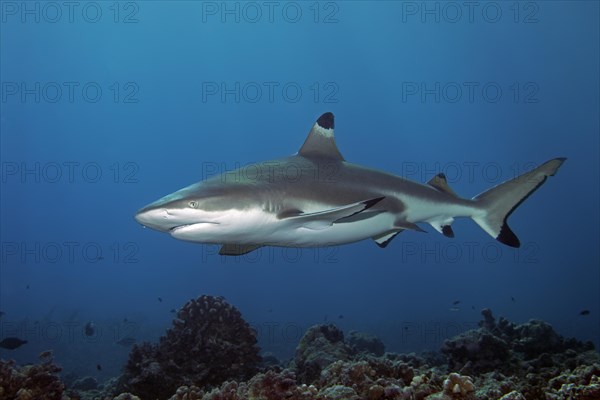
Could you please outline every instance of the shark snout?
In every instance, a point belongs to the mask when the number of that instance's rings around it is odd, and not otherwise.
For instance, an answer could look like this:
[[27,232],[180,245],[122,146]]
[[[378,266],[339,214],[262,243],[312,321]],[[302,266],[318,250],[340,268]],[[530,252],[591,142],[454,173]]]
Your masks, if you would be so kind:
[[167,231],[176,225],[171,220],[169,211],[167,209],[163,208],[146,207],[141,209],[136,213],[134,217],[137,222],[146,227],[161,231]]

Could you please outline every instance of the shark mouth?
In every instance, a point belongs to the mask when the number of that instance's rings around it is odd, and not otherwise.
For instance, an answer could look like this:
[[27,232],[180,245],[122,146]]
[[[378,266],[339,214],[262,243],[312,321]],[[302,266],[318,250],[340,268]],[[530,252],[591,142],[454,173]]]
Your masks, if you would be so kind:
[[221,223],[215,222],[211,222],[205,221],[203,222],[198,222],[187,224],[180,225],[170,228],[169,231],[172,234],[178,231],[178,230],[186,228],[197,225],[206,224],[217,225]]

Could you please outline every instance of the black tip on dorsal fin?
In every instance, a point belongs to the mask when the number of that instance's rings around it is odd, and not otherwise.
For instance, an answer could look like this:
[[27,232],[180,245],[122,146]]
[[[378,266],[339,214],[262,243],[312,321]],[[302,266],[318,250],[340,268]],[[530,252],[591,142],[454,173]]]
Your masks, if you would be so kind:
[[446,177],[444,173],[439,173],[436,175],[427,182],[428,185],[438,190],[453,196],[458,198],[458,196],[449,186],[447,182]]
[[334,115],[330,111],[321,115],[314,124],[298,154],[304,157],[312,158],[321,158],[330,159],[338,161],[343,161],[344,159],[337,147],[334,136]]
[[320,116],[316,122],[319,126],[325,129],[333,129],[334,127],[334,117],[333,113],[329,112],[326,112]]

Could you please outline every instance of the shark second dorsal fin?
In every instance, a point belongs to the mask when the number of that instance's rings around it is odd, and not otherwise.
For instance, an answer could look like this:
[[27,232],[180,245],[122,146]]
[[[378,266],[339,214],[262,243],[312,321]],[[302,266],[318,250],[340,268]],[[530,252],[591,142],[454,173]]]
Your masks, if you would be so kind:
[[459,197],[458,196],[449,186],[447,182],[445,174],[441,173],[440,173],[431,178],[427,183],[428,185],[433,187],[438,190],[446,193],[455,197]]
[[320,116],[313,126],[298,153],[301,156],[309,158],[313,157],[326,158],[341,161],[345,160],[336,146],[334,135],[334,116],[330,111]]

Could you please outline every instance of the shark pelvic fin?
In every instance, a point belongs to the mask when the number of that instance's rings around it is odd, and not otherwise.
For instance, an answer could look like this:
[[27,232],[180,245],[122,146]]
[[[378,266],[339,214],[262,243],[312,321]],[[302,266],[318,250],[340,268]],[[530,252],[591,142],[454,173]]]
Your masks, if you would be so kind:
[[219,255],[236,256],[243,255],[253,251],[264,246],[262,245],[254,245],[232,244],[223,244],[219,251]]
[[297,223],[308,229],[318,230],[323,229],[335,223],[341,223],[345,222],[344,219],[349,218],[370,208],[385,198],[386,197],[379,197],[327,210],[310,213],[301,213],[297,215],[293,212],[282,211],[278,216],[278,218]]
[[398,229],[408,230],[412,230],[425,233],[428,231],[426,231],[417,225],[417,224],[406,221],[400,220],[396,220],[394,226]]
[[432,178],[426,183],[430,186],[431,186],[440,191],[446,193],[455,197],[459,197],[458,196],[449,186],[447,182],[445,174],[441,173],[439,173]]
[[337,147],[334,136],[334,116],[331,112],[327,112],[319,117],[313,126],[298,153],[301,156],[309,158],[313,157],[330,159],[338,161],[343,161],[344,159]]
[[382,236],[373,237],[373,239],[377,245],[381,248],[385,248],[396,236],[404,230],[405,229],[399,229],[401,230],[394,231],[381,235]]

